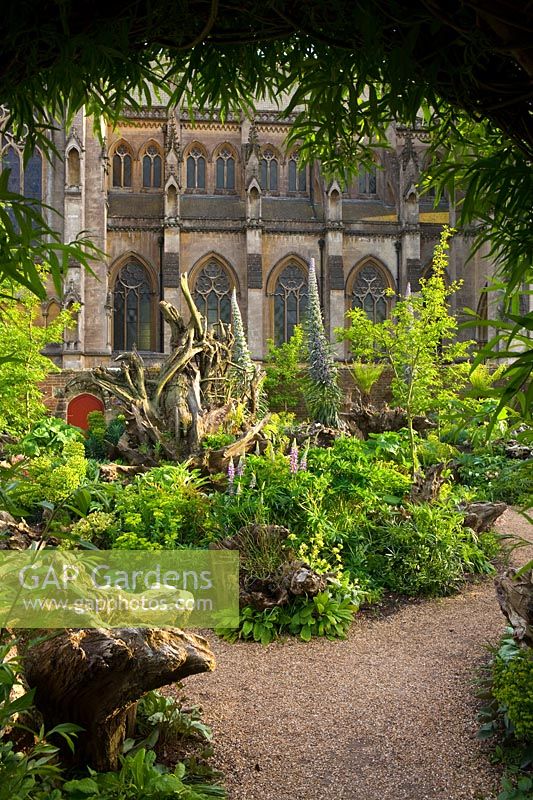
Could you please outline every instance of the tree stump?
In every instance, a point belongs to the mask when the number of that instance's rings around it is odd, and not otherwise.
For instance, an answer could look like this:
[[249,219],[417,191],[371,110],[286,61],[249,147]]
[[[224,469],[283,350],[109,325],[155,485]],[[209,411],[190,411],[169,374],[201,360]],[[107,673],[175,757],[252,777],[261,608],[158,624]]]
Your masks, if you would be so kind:
[[533,648],[533,568],[516,577],[516,569],[511,569],[495,580],[497,597],[503,613],[513,628],[515,638]]
[[507,508],[506,503],[500,502],[495,503],[487,502],[480,502],[478,503],[469,503],[463,510],[465,515],[464,526],[470,528],[478,533],[490,530],[496,521],[504,512]]
[[78,737],[75,756],[77,762],[87,764],[100,771],[117,770],[125,736],[130,733],[135,717],[136,703],[147,691],[181,680],[189,675],[211,671],[215,668],[214,655],[205,639],[176,629],[119,628],[113,629],[66,629],[29,648],[25,654],[25,675],[30,688],[36,688],[35,703],[42,715],[47,730],[60,723],[70,722],[80,725],[84,730]]

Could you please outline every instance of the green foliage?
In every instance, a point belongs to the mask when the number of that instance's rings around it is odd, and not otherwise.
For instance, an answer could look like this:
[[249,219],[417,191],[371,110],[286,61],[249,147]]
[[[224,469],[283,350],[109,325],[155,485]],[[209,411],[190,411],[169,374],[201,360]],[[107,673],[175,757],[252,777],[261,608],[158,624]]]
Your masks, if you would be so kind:
[[290,561],[290,549],[284,539],[266,532],[264,528],[257,528],[253,526],[246,526],[240,530],[238,538],[239,543],[240,569],[249,575],[260,580],[267,580],[276,576],[284,564]]
[[[90,270],[90,263],[104,255],[85,235],[79,235],[74,242],[64,243],[61,234],[45,219],[43,211],[56,213],[49,206],[37,205],[35,201],[9,191],[9,170],[3,170],[0,176],[0,279],[3,283],[1,292],[3,296],[14,294],[15,286],[28,304],[30,296],[44,301],[47,296],[46,284],[48,277],[52,279],[56,295],[60,297],[63,291],[62,283],[70,263],[74,262]],[[57,325],[57,320],[49,326],[51,338],[45,342],[61,341],[63,329],[70,316],[68,312]],[[18,141],[25,139],[26,158],[31,155],[32,143],[25,130]],[[53,142],[44,135],[42,143],[45,154],[53,149]],[[31,104],[27,107],[31,118],[33,114]],[[2,128],[9,135],[9,124]],[[30,128],[36,123],[34,118]],[[24,96],[26,87],[21,91]]]
[[533,501],[533,472],[531,459],[525,460],[507,459],[504,455],[490,452],[483,453],[464,453],[457,456],[459,479],[464,485],[475,488],[477,497],[482,500],[495,501],[502,501],[512,505],[530,507]]
[[87,415],[88,431],[87,437],[85,443],[85,448],[86,456],[93,459],[102,460],[106,457],[106,452],[105,439],[107,428],[104,414],[100,411],[92,411]]
[[507,660],[496,658],[494,664],[492,691],[496,700],[505,707],[507,716],[512,724],[514,733],[517,738],[526,740],[533,744],[533,652],[528,648],[519,648],[513,658]]
[[[37,421],[45,415],[46,411],[40,386],[48,374],[59,371],[42,351],[48,344],[62,341],[64,328],[73,322],[71,311],[62,311],[55,320],[46,327],[36,324],[41,310],[38,298],[28,289],[4,282],[0,284],[0,392],[3,400],[0,409],[0,431],[17,436],[27,433]],[[0,203],[0,230],[3,211]],[[4,175],[0,174],[0,186]]]
[[367,527],[366,566],[370,575],[388,590],[409,596],[447,594],[456,590],[467,572],[491,574],[494,570],[489,560],[495,554],[493,539],[482,534],[478,536],[469,529],[463,527],[463,516],[448,506],[424,503],[418,505],[406,503],[400,511],[390,511]]
[[35,424],[31,429],[17,444],[16,451],[30,457],[39,456],[45,453],[59,455],[62,451],[64,444],[69,441],[84,442],[83,432],[79,428],[70,425],[59,418],[52,416],[44,418]]
[[45,452],[41,455],[30,460],[27,465],[27,480],[18,487],[17,492],[18,502],[30,509],[39,504],[45,503],[57,506],[67,501],[80,486],[86,474],[87,464],[83,442],[68,438],[62,445],[59,454]]
[[232,643],[238,639],[254,641],[267,646],[278,637],[288,634],[298,636],[304,641],[309,641],[313,637],[323,636],[329,639],[345,638],[358,606],[351,595],[328,589],[311,598],[303,597],[286,606],[277,606],[260,611],[248,605],[242,609],[238,629],[220,629],[216,632]]
[[217,433],[207,434],[202,438],[201,443],[202,448],[206,450],[217,450],[225,447],[235,441],[235,436],[220,430]]
[[440,243],[435,249],[432,276],[422,281],[419,295],[406,295],[395,304],[391,318],[381,323],[372,323],[361,308],[346,312],[351,324],[348,329],[337,329],[337,338],[349,341],[353,356],[368,358],[370,353],[384,360],[392,370],[393,376],[391,387],[395,404],[405,409],[410,433],[411,455],[414,471],[419,467],[413,423],[414,416],[440,410],[448,405],[457,392],[466,382],[466,370],[458,368],[454,362],[467,356],[468,343],[455,341],[457,321],[449,312],[448,299],[459,287],[458,282],[447,286],[444,277],[447,261],[448,240],[452,234],[451,229],[444,229]]
[[508,438],[517,422],[517,413],[505,405],[498,410],[498,401],[493,398],[486,398],[480,399],[468,395],[464,396],[460,394],[451,399],[447,407],[441,415],[441,437],[447,441],[454,444],[469,445],[475,449],[486,449],[491,447],[497,442]]
[[506,367],[501,366],[494,369],[489,364],[479,363],[469,372],[469,380],[471,391],[480,397],[483,397],[501,377]]
[[307,355],[307,378],[304,384],[304,397],[311,419],[327,426],[338,427],[340,423],[339,412],[342,399],[342,393],[338,385],[338,376],[330,343],[326,337],[320,304],[314,261],[312,258],[308,271],[308,306],[304,330],[304,338]]
[[110,542],[117,537],[117,524],[115,515],[101,511],[94,511],[76,522],[70,532],[70,539],[74,544],[79,543],[89,542],[101,548],[105,548],[109,546]]
[[[56,798],[53,787],[61,776],[61,769],[57,762],[58,747],[48,741],[49,737],[55,735],[61,737],[71,750],[73,750],[73,739],[81,728],[72,724],[60,724],[46,734],[43,728],[33,733],[33,744],[25,752],[17,751],[16,746],[7,737],[8,731],[23,727],[18,715],[26,714],[32,709],[35,690],[27,691],[21,676],[20,663],[9,654],[17,642],[0,640],[0,800],[61,800],[60,792]],[[13,691],[16,687],[18,696],[13,697]]]
[[493,760],[505,764],[505,771],[502,781],[502,791],[498,796],[498,800],[531,800],[532,784],[530,771],[533,764],[533,699],[531,673],[533,662],[532,649],[520,647],[513,635],[513,629],[509,627],[496,647],[489,648],[492,655],[490,662],[484,669],[480,679],[478,695],[484,703],[477,717],[480,723],[478,739],[492,739],[494,743]]
[[184,765],[179,762],[173,771],[155,764],[155,753],[141,748],[133,755],[127,755],[121,759],[121,766],[118,772],[97,773],[89,768],[89,777],[66,782],[63,787],[64,798],[71,800],[125,800],[137,800],[141,797],[145,800],[169,800],[176,798],[183,800],[206,800],[213,797],[225,797],[225,793],[221,786],[197,784],[193,787],[186,784],[186,770]]
[[275,347],[273,340],[268,340],[268,349],[265,366],[266,370],[266,377],[264,385],[269,405],[272,409],[282,409],[287,410],[296,409],[303,399],[303,392],[304,388],[302,363],[304,344],[304,334],[301,326],[296,326],[289,341]]
[[359,361],[350,364],[350,372],[357,387],[364,396],[368,396],[374,386],[380,378],[385,367],[385,364],[379,364],[367,363]]
[[87,457],[100,461],[105,460],[108,456],[110,446],[116,446],[121,436],[125,429],[125,419],[123,415],[118,415],[107,423],[104,414],[100,411],[93,411],[88,414],[88,433],[85,442],[85,449]]
[[116,492],[115,503],[115,511],[118,523],[119,535],[113,540],[113,546],[126,549],[152,549],[171,548],[189,544],[198,544],[203,534],[203,528],[208,508],[208,499],[202,491],[205,483],[198,470],[190,470],[187,463],[153,468],[145,474],[135,476],[134,481]]
[[164,744],[175,743],[176,739],[182,737],[197,737],[208,741],[212,740],[212,731],[206,724],[202,722],[201,711],[198,707],[193,707],[184,712],[176,698],[165,696],[156,690],[151,690],[138,703],[137,710],[136,725],[141,736],[149,737],[151,747],[157,742]]

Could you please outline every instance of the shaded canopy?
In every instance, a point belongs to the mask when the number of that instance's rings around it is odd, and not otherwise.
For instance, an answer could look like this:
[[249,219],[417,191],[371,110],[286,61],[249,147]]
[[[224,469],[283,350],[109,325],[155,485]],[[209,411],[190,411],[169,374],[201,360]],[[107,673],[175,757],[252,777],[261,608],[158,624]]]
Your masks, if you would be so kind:
[[492,121],[527,154],[533,154],[531,115],[533,56],[532,48],[533,8],[522,0],[445,0],[415,0],[408,4],[400,0],[291,0],[250,0],[236,5],[229,0],[162,0],[125,3],[114,0],[95,0],[91,4],[29,0],[6,7],[0,37],[0,101],[10,106],[19,121],[29,122],[33,108],[62,112],[67,104],[76,109],[91,97],[93,105],[117,113],[133,88],[153,77],[153,65],[168,56],[168,73],[173,78],[176,99],[192,88],[196,105],[215,101],[222,109],[249,104],[251,97],[298,86],[297,99],[313,102],[342,106],[347,122],[359,130],[365,124],[356,118],[361,88],[373,84],[378,87],[369,99],[371,112],[378,114],[385,98],[388,111],[412,121],[423,102],[439,107],[441,100],[472,115]]

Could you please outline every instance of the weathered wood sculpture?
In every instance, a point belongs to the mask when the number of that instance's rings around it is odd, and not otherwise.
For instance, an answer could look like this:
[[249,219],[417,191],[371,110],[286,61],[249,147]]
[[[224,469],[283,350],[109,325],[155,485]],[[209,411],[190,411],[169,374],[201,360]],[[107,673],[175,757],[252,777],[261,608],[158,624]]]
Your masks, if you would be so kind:
[[130,733],[135,719],[136,701],[149,690],[181,680],[189,675],[211,671],[215,666],[214,655],[205,639],[178,629],[119,628],[113,629],[71,629],[61,630],[29,648],[24,658],[25,676],[30,688],[36,688],[35,704],[43,716],[46,730],[57,724],[67,722],[79,724],[84,730],[77,736],[75,760],[101,771],[117,769],[125,737]]
[[[123,407],[128,423],[128,433],[136,439],[135,443],[157,448],[164,457],[172,459],[196,453],[203,435],[217,431],[231,411],[231,399],[244,402],[253,417],[257,409],[261,376],[258,369],[248,381],[234,381],[236,365],[232,363],[231,356],[234,339],[230,326],[223,323],[211,327],[197,309],[188,286],[187,273],[181,276],[180,287],[190,314],[187,324],[177,309],[165,300],[160,303],[163,318],[170,327],[170,351],[159,368],[151,373],[136,350],[119,356],[120,370],[101,367],[92,371],[92,378],[99,387],[114,396]],[[122,455],[127,456],[130,450],[126,439],[118,444]],[[232,398],[237,383],[241,396]]]

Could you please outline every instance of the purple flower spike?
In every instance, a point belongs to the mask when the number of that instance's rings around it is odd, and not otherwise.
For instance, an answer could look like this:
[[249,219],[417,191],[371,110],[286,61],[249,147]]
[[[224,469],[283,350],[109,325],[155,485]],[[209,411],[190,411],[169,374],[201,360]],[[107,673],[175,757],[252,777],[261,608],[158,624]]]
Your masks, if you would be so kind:
[[235,479],[235,467],[234,463],[233,458],[231,458],[228,464],[227,470],[228,480],[230,484],[234,484],[233,483]]
[[243,455],[239,459],[235,472],[236,476],[240,478],[241,477],[243,476],[245,468],[245,460]]
[[298,471],[298,447],[295,439],[293,439],[290,452],[290,470],[292,474],[296,474]]

